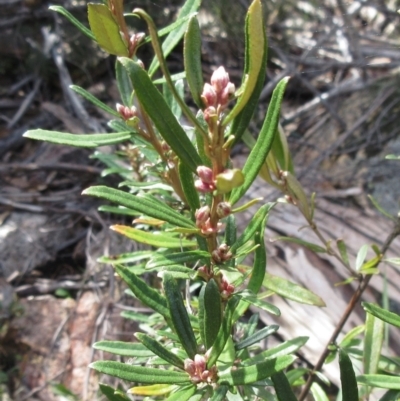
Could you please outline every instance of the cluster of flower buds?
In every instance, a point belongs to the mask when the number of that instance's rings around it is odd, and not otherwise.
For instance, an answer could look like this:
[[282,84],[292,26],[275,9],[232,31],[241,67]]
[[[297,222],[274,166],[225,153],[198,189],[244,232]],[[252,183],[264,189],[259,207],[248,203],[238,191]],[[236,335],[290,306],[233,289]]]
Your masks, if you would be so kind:
[[196,211],[195,215],[196,221],[196,225],[201,231],[201,233],[206,235],[209,234],[217,233],[222,226],[222,223],[217,223],[217,225],[216,226],[212,226],[211,222],[210,213],[210,209],[208,206],[204,206],[197,210]]
[[184,364],[184,368],[186,372],[190,375],[190,379],[194,384],[203,383],[211,384],[216,382],[218,378],[216,366],[214,366],[208,370],[206,365],[207,360],[206,356],[196,354],[193,360],[189,359],[185,359]]
[[128,51],[131,58],[134,54],[135,54],[139,44],[145,37],[146,36],[145,33],[141,32],[131,35],[128,46]]
[[195,181],[195,186],[198,191],[203,193],[212,192],[216,189],[216,187],[212,169],[206,166],[199,166],[196,171],[200,179]]
[[235,288],[233,285],[228,282],[227,278],[223,275],[219,283],[219,287],[221,296],[223,299],[228,299],[233,293],[235,289]]
[[230,82],[229,75],[225,70],[221,65],[217,70],[215,70],[211,77],[211,86],[209,83],[205,83],[201,97],[207,109],[211,109],[208,112],[212,111],[212,107],[215,111],[222,110],[226,107],[230,99],[231,95],[233,95],[235,91],[235,85]]
[[215,263],[220,264],[227,261],[231,259],[233,255],[230,251],[230,247],[226,244],[220,244],[217,249],[215,249],[212,253],[212,258]]
[[123,120],[129,120],[135,117],[137,117],[137,110],[135,106],[130,107],[117,103],[116,105],[116,109],[118,113],[119,113]]
[[206,265],[202,265],[204,266],[200,266],[197,271],[198,276],[202,278],[206,281],[208,282],[214,275],[214,273],[212,269],[208,266]]

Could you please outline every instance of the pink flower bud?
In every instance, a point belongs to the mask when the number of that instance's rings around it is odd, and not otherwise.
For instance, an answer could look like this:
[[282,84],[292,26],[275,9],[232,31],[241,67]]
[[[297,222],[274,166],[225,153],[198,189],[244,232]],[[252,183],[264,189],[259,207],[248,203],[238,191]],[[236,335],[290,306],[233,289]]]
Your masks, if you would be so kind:
[[194,358],[195,368],[196,366],[196,371],[199,376],[203,373],[206,368],[206,361],[204,356],[197,354],[196,354]]
[[210,84],[206,83],[205,82],[203,89],[203,91],[201,95],[201,99],[203,100],[205,106],[208,107],[212,106],[216,106],[217,100],[217,94],[214,88]]
[[196,171],[199,177],[204,183],[209,184],[213,184],[214,182],[213,173],[212,169],[206,166],[198,166]]
[[221,66],[216,70],[215,70],[211,77],[211,83],[217,93],[217,94],[221,93],[224,88],[228,85],[229,81],[229,75],[225,70],[223,66]]
[[133,106],[130,108],[121,104],[117,103],[116,105],[116,109],[117,111],[124,120],[128,120],[132,118],[137,116],[137,111],[135,107]]
[[197,209],[195,215],[196,221],[196,225],[198,225],[198,226],[204,223],[209,219],[210,215],[210,210],[209,206],[204,206],[199,209]]
[[200,180],[196,180],[194,184],[196,189],[200,192],[204,193],[208,193],[213,191],[214,189],[213,187],[208,184],[207,184]]
[[188,358],[184,360],[184,370],[191,376],[195,375],[196,373],[196,369],[194,361]]
[[226,202],[222,202],[217,205],[217,211],[216,211],[219,218],[223,218],[228,216],[231,212],[231,207],[230,203]]

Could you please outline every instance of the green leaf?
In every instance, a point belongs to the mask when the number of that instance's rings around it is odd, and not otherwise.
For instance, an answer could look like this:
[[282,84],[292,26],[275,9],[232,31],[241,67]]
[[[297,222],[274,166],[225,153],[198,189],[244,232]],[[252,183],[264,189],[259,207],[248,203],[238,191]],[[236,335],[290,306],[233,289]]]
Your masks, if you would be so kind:
[[101,198],[139,212],[147,216],[168,222],[169,223],[180,227],[195,228],[195,223],[182,215],[164,203],[149,195],[141,197],[133,195],[123,191],[112,188],[109,188],[105,186],[95,186],[84,190],[82,194],[94,196]]
[[272,242],[281,241],[285,241],[298,244],[303,246],[309,249],[314,252],[319,253],[326,253],[327,251],[326,249],[316,244],[305,241],[298,238],[282,236],[274,238]]
[[289,78],[283,78],[278,84],[273,93],[268,109],[267,114],[262,127],[256,143],[254,147],[251,151],[242,170],[245,177],[244,185],[232,191],[229,201],[233,205],[245,194],[257,176],[271,148],[274,137],[279,123],[280,109],[285,89]]
[[278,400],[279,401],[297,401],[297,399],[284,372],[281,371],[271,376],[272,382],[273,380],[274,387]]
[[85,26],[79,21],[67,10],[63,7],[54,5],[49,7],[50,10],[57,12],[62,15],[64,16],[73,24],[83,33],[91,39],[96,41],[96,39],[93,33]]
[[117,144],[129,140],[132,134],[128,132],[93,134],[73,134],[39,129],[26,131],[23,136],[26,138],[44,141],[56,144],[59,144],[77,147],[92,148],[107,145]]
[[172,323],[176,333],[178,336],[182,345],[190,358],[193,360],[195,355],[197,354],[197,344],[187,311],[185,307],[181,293],[175,280],[170,274],[166,273],[163,278],[164,288]]
[[359,271],[365,260],[368,250],[368,245],[364,244],[359,250],[357,254],[355,266],[356,271]]
[[276,203],[268,203],[259,208],[259,210],[255,214],[242,234],[232,246],[230,250],[233,254],[242,246],[251,239],[252,239],[256,232],[259,228],[267,215],[272,208]]
[[396,221],[396,217],[395,217],[385,210],[372,195],[367,195],[368,197],[371,201],[376,209],[382,214],[386,217],[393,221]]
[[194,211],[200,208],[200,204],[199,195],[194,185],[193,172],[187,168],[185,164],[179,162],[179,175],[183,191],[185,195],[188,204],[194,216]]
[[196,16],[193,16],[189,21],[187,30],[184,37],[184,62],[187,82],[194,101],[199,108],[203,108],[203,103],[201,99],[204,84],[202,75],[201,54],[201,33],[199,24]]
[[256,294],[258,293],[263,283],[266,271],[267,262],[267,258],[265,242],[264,236],[265,232],[265,228],[267,223],[268,218],[268,214],[267,214],[261,224],[258,231],[255,235],[255,245],[259,245],[255,250],[255,255],[253,268],[249,282],[247,288],[249,290]]
[[324,301],[317,295],[307,289],[289,281],[285,279],[266,273],[263,282],[263,286],[269,290],[274,292],[279,295],[283,297],[300,303],[318,306],[322,307],[326,306]]
[[97,261],[101,263],[114,264],[128,263],[132,263],[140,261],[151,258],[152,257],[154,253],[151,251],[136,251],[134,252],[122,254],[115,256],[104,256],[100,257]]
[[120,61],[127,70],[138,98],[143,107],[150,117],[163,138],[182,161],[192,172],[196,172],[196,168],[202,164],[201,159],[185,132],[167,105],[162,95],[153,84],[146,71],[138,64],[127,58],[120,58]]
[[117,59],[115,64],[116,78],[119,93],[121,97],[122,102],[125,106],[130,107],[132,106],[132,98],[133,88],[132,83],[128,74],[126,70],[122,65]]
[[348,355],[343,349],[339,349],[339,356],[340,376],[342,388],[342,401],[358,401],[359,399],[358,391],[357,382],[355,374],[352,363]]
[[110,54],[118,56],[128,56],[128,48],[121,36],[119,26],[113,15],[107,6],[103,4],[88,3],[88,17],[91,30],[96,38],[97,42],[101,48]]
[[89,92],[82,88],[76,85],[70,85],[70,87],[73,91],[77,93],[96,106],[106,112],[114,116],[119,118],[121,117],[117,111],[108,106],[104,103],[102,102]]
[[347,333],[339,344],[340,349],[344,349],[350,346],[351,346],[352,341],[359,335],[365,331],[365,325],[361,325],[357,326],[352,329]]
[[119,394],[116,389],[112,388],[112,387],[102,383],[99,383],[99,387],[102,394],[106,396],[109,401],[131,401],[130,398],[126,397],[125,395]]
[[[186,21],[190,15],[197,11],[201,3],[201,0],[187,0],[184,4],[179,13],[177,17],[176,26],[177,28],[170,32],[164,41],[162,45],[162,49],[164,57],[167,57],[174,48],[181,40],[186,30],[188,25]],[[159,62],[157,58],[154,58],[148,70],[151,77],[159,67]],[[177,23],[184,18],[185,24]]]
[[179,390],[175,392],[170,395],[166,400],[167,401],[189,401],[190,399],[195,393],[197,389],[196,386],[191,386],[187,387],[178,389]]
[[266,42],[265,25],[263,17],[263,12],[262,5],[260,0],[254,0],[250,6],[247,13],[245,30],[246,36],[246,62],[243,89],[242,93],[233,109],[226,117],[222,124],[226,126],[236,116],[241,112],[248,102],[257,84],[261,69],[266,58]]
[[210,401],[224,401],[229,388],[228,386],[222,386],[224,385],[217,387],[213,392],[209,400]]
[[154,356],[154,353],[150,351],[144,346],[142,344],[129,342],[117,341],[100,341],[93,344],[93,348],[103,351],[118,355],[129,357],[150,357]]
[[392,376],[380,374],[367,374],[363,375],[357,376],[357,382],[360,384],[369,386],[394,390],[400,390],[400,376]]
[[159,313],[166,318],[169,318],[169,311],[167,301],[158,291],[152,288],[146,284],[143,280],[139,278],[127,268],[118,265],[114,267],[116,271],[126,283],[136,297],[145,305],[151,308],[155,311]]
[[213,366],[224,349],[227,341],[230,336],[233,323],[233,315],[236,308],[239,302],[239,297],[231,297],[228,302],[225,309],[223,319],[216,338],[213,344],[207,363],[207,367],[210,368]]
[[[314,382],[311,386],[311,390],[313,397],[315,401],[329,401],[329,399],[326,393],[319,384]],[[355,400],[353,401],[357,401],[359,400]]]
[[238,293],[237,295],[241,296],[243,301],[247,302],[257,307],[274,315],[279,316],[280,316],[280,310],[274,305],[270,303],[263,301],[259,300],[256,296],[256,295],[251,292],[247,293],[245,292],[241,292],[243,293]]
[[275,325],[270,325],[260,330],[252,335],[251,335],[245,339],[235,344],[235,348],[236,350],[240,350],[248,347],[262,340],[276,332],[279,328],[279,326]]
[[343,261],[347,267],[351,267],[350,266],[347,249],[346,245],[342,239],[339,239],[336,241],[338,249],[340,253],[341,257]]
[[362,302],[362,306],[364,309],[366,311],[372,315],[388,323],[397,327],[400,327],[400,315],[397,314],[386,310],[382,308],[375,304],[364,302]]
[[142,333],[136,333],[135,335],[138,340],[147,348],[153,353],[157,355],[165,361],[183,370],[184,368],[184,363],[182,359],[181,359],[166,348],[156,340],[152,338],[146,334]]
[[222,321],[222,310],[220,290],[214,279],[211,279],[202,289],[199,296],[199,317],[200,333],[203,333],[203,339],[206,349],[207,350],[212,347],[218,334]]
[[154,253],[149,261],[146,266],[148,268],[155,268],[163,266],[174,265],[188,263],[196,263],[200,260],[203,262],[210,262],[210,254],[205,251],[186,251],[188,252],[183,252],[167,254],[166,255]]
[[367,313],[365,327],[364,352],[364,373],[369,374],[373,374],[377,373],[379,360],[382,348],[383,343],[384,329],[384,322],[371,314]]
[[241,385],[253,383],[267,378],[284,369],[293,363],[297,358],[291,355],[283,356],[267,360],[254,365],[225,372],[221,372],[219,375],[218,383],[230,385]]
[[[167,394],[168,394],[176,387],[172,385],[160,384],[155,384],[157,385],[137,386],[133,387],[128,390],[129,395],[130,394],[146,396],[161,396]],[[131,401],[131,399],[128,400]]]
[[179,238],[173,237],[165,233],[157,232],[147,232],[131,227],[120,225],[115,225],[110,227],[113,230],[135,241],[149,245],[159,248],[174,248],[189,247],[193,247],[198,246],[196,242]]
[[99,372],[115,377],[132,382],[146,383],[151,384],[181,384],[190,383],[190,379],[188,373],[168,370],[163,370],[155,368],[150,368],[139,366],[130,365],[113,361],[98,361],[90,364],[89,367]]
[[244,361],[243,360],[243,365],[247,366],[256,364],[265,360],[266,359],[275,358],[283,355],[287,355],[296,352],[308,341],[309,337],[302,336],[304,337],[298,337],[292,340],[286,341],[281,344],[277,346],[264,351]]

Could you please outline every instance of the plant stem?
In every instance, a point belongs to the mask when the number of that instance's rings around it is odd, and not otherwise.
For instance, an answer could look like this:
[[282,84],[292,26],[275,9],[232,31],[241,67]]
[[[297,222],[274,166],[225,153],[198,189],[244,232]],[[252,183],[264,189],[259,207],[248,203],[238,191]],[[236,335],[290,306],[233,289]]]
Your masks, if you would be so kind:
[[[373,275],[363,276],[356,291],[349,302],[337,326],[331,336],[325,348],[313,370],[310,374],[304,387],[299,397],[299,401],[304,401],[309,392],[311,386],[315,379],[315,373],[321,369],[330,351],[328,347],[336,342],[337,338],[344,326],[368,285]],[[381,254],[384,255],[387,251],[394,239],[400,235],[400,218],[398,218],[393,229],[386,239],[381,249]]]

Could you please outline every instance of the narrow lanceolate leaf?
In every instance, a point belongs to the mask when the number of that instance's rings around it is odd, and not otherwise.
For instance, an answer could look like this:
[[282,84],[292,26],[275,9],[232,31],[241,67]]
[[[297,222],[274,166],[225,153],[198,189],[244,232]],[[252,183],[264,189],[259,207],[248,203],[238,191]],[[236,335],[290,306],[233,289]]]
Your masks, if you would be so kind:
[[109,401],[132,401],[128,397],[123,394],[121,394],[115,389],[110,386],[106,385],[107,384],[100,383],[99,385],[100,391],[101,391],[103,395],[105,395],[108,400]]
[[359,271],[365,260],[368,250],[368,245],[364,244],[359,250],[357,254],[355,267],[356,271]]
[[254,365],[225,372],[220,373],[218,383],[230,385],[239,385],[250,384],[270,377],[293,363],[297,358],[291,355],[283,356],[267,360]]
[[209,397],[209,401],[223,401],[226,399],[225,397],[228,391],[229,387],[227,386],[219,386],[214,390],[210,398]]
[[363,375],[357,376],[357,382],[360,384],[366,385],[368,386],[382,388],[394,390],[400,390],[400,376],[392,376],[380,374],[367,374]]
[[230,250],[234,253],[235,251],[251,239],[252,239],[255,234],[260,227],[265,218],[271,209],[274,205],[274,203],[267,203],[261,207],[254,215],[251,221],[242,234],[232,246]]
[[242,297],[243,301],[247,302],[257,307],[274,315],[279,316],[280,316],[280,310],[274,305],[268,302],[263,301],[258,299],[255,294],[251,293],[240,294]]
[[129,132],[112,133],[98,134],[73,134],[39,129],[27,131],[23,136],[27,138],[44,141],[56,144],[59,144],[77,147],[92,148],[100,146],[116,144],[129,140],[132,134]]
[[183,252],[167,254],[164,255],[160,254],[154,254],[149,261],[146,266],[148,268],[155,268],[163,266],[174,265],[180,265],[186,263],[195,263],[199,261],[206,262],[210,260],[210,254],[205,251],[186,251],[188,252]]
[[322,298],[307,289],[285,279],[266,273],[263,282],[263,286],[268,289],[283,297],[300,303],[318,306],[322,307],[326,306]]
[[215,341],[214,341],[207,364],[208,369],[213,366],[222,352],[225,346],[227,341],[230,336],[233,323],[233,315],[236,308],[239,302],[239,298],[233,296],[228,302],[226,306],[222,322]]
[[179,174],[182,187],[187,203],[192,211],[194,211],[200,208],[199,194],[194,185],[194,180],[192,171],[186,167],[186,165],[182,163],[179,163]]
[[88,3],[88,16],[90,27],[100,47],[110,54],[118,56],[128,56],[128,51],[127,46],[121,36],[118,24],[113,15],[107,6],[103,4]]
[[264,235],[265,231],[265,227],[268,219],[268,213],[260,225],[259,230],[255,235],[255,245],[259,245],[255,250],[255,255],[253,268],[249,282],[247,288],[254,293],[257,294],[262,286],[265,275],[266,268],[267,262],[267,258],[265,242]]
[[339,358],[340,374],[342,393],[342,401],[359,401],[357,382],[355,374],[352,363],[349,357],[345,351],[339,348]]
[[[200,6],[201,0],[187,0],[184,4],[179,13],[177,17],[176,28],[168,34],[162,45],[162,51],[165,59],[168,55],[179,42],[182,38],[187,28],[187,17],[196,12]],[[149,68],[149,75],[152,76],[159,66],[159,62],[157,58],[154,58]],[[177,22],[182,20],[186,21],[181,24]]]
[[278,400],[279,401],[297,401],[297,399],[286,376],[284,372],[281,371],[271,376],[272,382],[273,380],[274,387]]
[[242,170],[245,178],[244,184],[238,188],[233,190],[229,200],[233,206],[247,191],[257,176],[271,148],[272,144],[279,122],[280,110],[284,92],[289,78],[287,77],[280,81],[274,91],[268,109],[267,114],[255,145],[251,151]]
[[132,107],[132,97],[133,87],[129,76],[126,70],[118,60],[116,60],[115,68],[116,74],[116,79],[118,88],[121,98],[123,104],[128,107]]
[[146,71],[142,68],[138,64],[127,58],[120,58],[120,61],[127,70],[139,101],[164,139],[179,158],[192,172],[196,172],[196,168],[202,163],[200,157],[183,129],[169,108],[162,95],[154,85]]
[[397,314],[384,309],[375,304],[364,302],[363,301],[362,306],[367,312],[384,321],[388,323],[397,327],[400,327],[400,315]]
[[236,104],[232,110],[224,120],[222,124],[227,125],[247,104],[258,82],[260,72],[266,57],[266,39],[265,28],[262,5],[260,0],[254,0],[250,6],[247,13],[245,30],[246,36],[246,57],[245,74],[243,91]]
[[303,246],[309,249],[314,252],[319,253],[326,253],[327,251],[326,249],[316,244],[305,241],[298,238],[292,237],[281,236],[279,237],[275,237],[272,242],[280,241],[284,241],[298,244]]
[[245,339],[237,343],[236,342],[235,348],[236,350],[240,350],[248,347],[254,344],[259,342],[269,336],[276,332],[279,328],[279,326],[275,325],[271,325],[266,327],[251,335]]
[[184,304],[182,296],[176,281],[170,274],[165,274],[163,283],[172,322],[174,329],[180,340],[183,347],[192,360],[197,353],[197,344],[187,311]]
[[[318,383],[314,382],[311,386],[311,392],[313,397],[315,401],[329,401],[329,399],[325,391],[324,390]],[[359,400],[355,400],[353,401],[357,401]]]
[[187,401],[191,399],[191,398],[195,393],[197,389],[197,387],[192,385],[180,389],[177,391],[171,394],[166,400],[167,401]]
[[77,93],[86,99],[99,108],[108,113],[116,117],[120,117],[119,113],[115,110],[108,106],[104,103],[102,102],[89,92],[82,88],[76,85],[70,85],[70,87],[73,91]]
[[379,360],[380,358],[383,343],[384,333],[384,322],[380,319],[371,314],[367,313],[365,327],[364,354],[363,362],[364,366],[364,373],[369,374],[373,374],[377,373]]
[[190,379],[188,373],[168,370],[164,370],[131,365],[113,361],[99,361],[91,364],[88,366],[99,372],[115,377],[132,382],[155,384],[179,384],[190,383]]
[[136,333],[135,335],[138,340],[147,348],[155,354],[157,355],[165,361],[183,370],[184,368],[184,363],[182,359],[181,359],[166,348],[156,340],[152,338],[146,334],[142,333]]
[[64,16],[73,24],[83,33],[91,39],[96,41],[96,39],[93,33],[85,26],[79,21],[67,10],[64,7],[60,6],[50,6],[49,9],[53,11],[55,11]]
[[142,197],[136,196],[123,191],[103,186],[95,186],[84,190],[82,194],[94,196],[98,197],[139,212],[147,216],[168,222],[179,227],[196,228],[195,224],[189,219],[185,217],[167,205],[150,196]]
[[[128,392],[130,394],[146,396],[161,396],[167,394],[168,394],[176,387],[172,385],[160,384],[155,384],[157,385],[140,386],[136,386],[132,388],[129,389]],[[131,399],[128,400],[131,401]]]
[[156,290],[147,285],[143,280],[138,277],[127,268],[117,265],[115,267],[116,271],[121,278],[125,281],[130,289],[137,298],[145,305],[151,308],[166,318],[169,318],[169,311],[166,299]]
[[338,239],[336,242],[339,251],[342,259],[346,266],[350,267],[349,259],[348,256],[347,247],[345,243],[342,239]]
[[204,83],[203,80],[201,62],[201,33],[199,24],[196,16],[193,16],[189,21],[188,27],[184,37],[184,62],[186,74],[186,77],[191,94],[196,104],[199,108],[203,108],[203,103],[201,99],[201,94],[203,90]]
[[175,237],[173,237],[167,234],[158,232],[147,232],[134,228],[126,226],[120,225],[115,225],[110,227],[113,230],[135,241],[145,244],[153,246],[159,248],[174,248],[189,247],[193,247],[198,246],[196,242]]
[[114,354],[129,357],[149,357],[154,356],[154,353],[152,352],[143,345],[139,343],[128,342],[118,341],[100,341],[93,344],[93,348]]
[[264,351],[247,360],[243,361],[243,364],[246,366],[253,365],[263,361],[266,359],[275,358],[283,355],[287,355],[296,352],[308,341],[309,337],[302,336],[304,337],[298,337],[294,339],[286,341],[281,344],[277,346]]
[[220,291],[214,279],[211,279],[202,289],[199,298],[199,319],[200,331],[203,335],[203,340],[207,351],[213,345],[220,328],[222,320],[222,309]]

